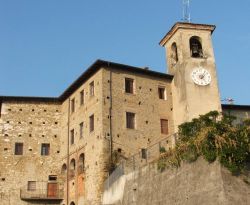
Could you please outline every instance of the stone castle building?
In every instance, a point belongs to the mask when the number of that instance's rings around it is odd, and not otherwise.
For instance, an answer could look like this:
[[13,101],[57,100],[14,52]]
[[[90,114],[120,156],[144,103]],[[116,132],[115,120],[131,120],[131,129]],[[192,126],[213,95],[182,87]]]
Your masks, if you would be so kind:
[[176,23],[159,43],[166,49],[166,56],[168,67],[168,74],[156,72],[145,68],[141,68],[100,60],[95,62],[74,82],[58,97],[52,98],[44,97],[0,96],[0,205],[49,204],[74,205],[95,205],[100,204],[103,188],[103,183],[108,174],[110,159],[114,151],[128,157],[161,140],[169,137],[169,148],[175,145],[170,136],[177,132],[178,125],[213,110],[222,111],[236,115],[239,121],[250,117],[250,106],[232,105],[221,105],[211,36],[216,26],[212,25],[185,23]]

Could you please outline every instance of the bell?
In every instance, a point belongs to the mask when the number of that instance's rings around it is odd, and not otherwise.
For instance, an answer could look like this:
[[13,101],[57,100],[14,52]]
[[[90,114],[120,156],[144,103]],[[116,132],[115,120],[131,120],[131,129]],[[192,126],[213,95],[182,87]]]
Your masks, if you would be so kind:
[[193,45],[192,49],[192,53],[195,54],[199,54],[199,50],[197,45]]

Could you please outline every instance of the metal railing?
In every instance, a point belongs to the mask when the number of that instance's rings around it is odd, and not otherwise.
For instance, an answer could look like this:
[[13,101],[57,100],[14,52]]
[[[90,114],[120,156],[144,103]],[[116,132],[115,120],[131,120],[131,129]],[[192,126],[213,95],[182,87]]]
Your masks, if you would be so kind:
[[29,186],[29,182],[27,186],[21,188],[20,191],[20,198],[24,200],[62,200],[63,198],[63,188],[61,188],[57,182],[46,182],[37,181],[33,182],[32,186]]
[[142,149],[138,152],[126,159],[121,160],[121,162],[117,165],[115,170],[111,173],[104,183],[104,189],[106,190],[118,179],[123,175],[126,174],[133,172],[158,159],[162,153],[163,153],[174,147],[178,138],[178,137],[177,133],[175,133],[163,139],[162,139],[158,142],[146,148]]

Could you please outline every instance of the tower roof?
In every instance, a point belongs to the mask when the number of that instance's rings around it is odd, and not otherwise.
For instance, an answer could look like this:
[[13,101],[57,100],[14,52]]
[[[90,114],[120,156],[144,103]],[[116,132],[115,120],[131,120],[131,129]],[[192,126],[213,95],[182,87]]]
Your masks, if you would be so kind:
[[216,27],[215,25],[201,24],[199,24],[183,22],[178,22],[176,23],[175,23],[173,27],[170,30],[162,39],[159,43],[161,46],[164,46],[172,36],[178,29],[189,29],[202,30],[206,30],[211,31],[212,34]]

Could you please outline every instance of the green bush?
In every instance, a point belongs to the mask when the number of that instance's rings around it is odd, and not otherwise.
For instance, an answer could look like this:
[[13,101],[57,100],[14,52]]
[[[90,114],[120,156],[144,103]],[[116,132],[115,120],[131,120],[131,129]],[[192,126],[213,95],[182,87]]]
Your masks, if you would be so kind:
[[225,115],[221,115],[216,111],[212,111],[189,122],[184,123],[179,126],[179,140],[174,149],[171,153],[167,152],[165,158],[161,158],[160,164],[158,165],[159,169],[165,168],[169,164],[175,166],[179,166],[181,161],[194,162],[200,155],[209,162],[213,162],[217,159],[222,165],[230,170],[234,174],[243,172],[246,168],[246,164],[250,162],[250,119],[246,120],[240,125],[234,125],[233,122],[236,118],[233,116]]
[[162,147],[162,145],[159,149],[160,154],[161,153],[165,153],[166,151],[165,147]]

